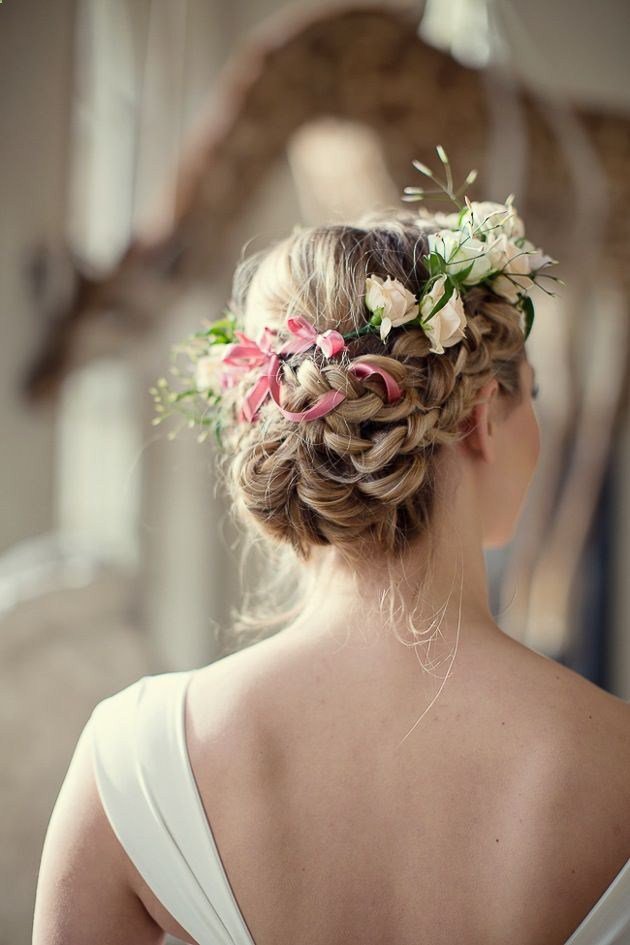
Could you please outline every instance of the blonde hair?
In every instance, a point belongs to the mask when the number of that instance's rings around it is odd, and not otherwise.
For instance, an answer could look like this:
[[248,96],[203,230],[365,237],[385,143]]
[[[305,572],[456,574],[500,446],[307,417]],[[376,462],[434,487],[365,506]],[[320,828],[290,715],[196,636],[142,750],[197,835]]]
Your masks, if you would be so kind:
[[[232,513],[269,552],[275,548],[288,563],[311,560],[313,546],[334,545],[351,568],[367,556],[381,556],[389,566],[399,560],[412,538],[423,533],[429,536],[435,493],[436,458],[440,450],[464,436],[460,425],[475,405],[481,386],[495,376],[507,410],[521,398],[519,366],[525,355],[523,334],[515,308],[481,284],[466,290],[464,301],[468,321],[465,339],[440,354],[429,353],[430,341],[419,326],[393,330],[384,342],[377,333],[368,333],[348,343],[348,349],[329,362],[317,348],[293,356],[283,367],[283,406],[301,411],[330,388],[346,392],[346,399],[324,418],[296,423],[285,419],[272,401],[265,402],[257,423],[233,423],[228,432],[228,447],[219,463],[232,502]],[[417,296],[429,276],[422,259],[428,251],[429,226],[407,210],[394,210],[365,216],[355,223],[295,228],[288,237],[240,261],[235,271],[230,306],[247,334],[257,338],[264,324],[283,330],[288,315],[305,315],[320,332],[333,327],[344,334],[366,325],[370,315],[363,302],[367,275],[397,278]],[[389,405],[379,378],[358,379],[348,372],[349,361],[359,356],[386,369],[405,391],[402,400]],[[235,634],[285,623],[301,611],[299,587],[296,600],[288,610],[276,610],[277,619],[241,613],[234,626]],[[237,405],[252,382],[251,378],[227,392]],[[282,583],[287,567],[279,567],[276,555],[271,568]],[[258,612],[266,598],[255,598]]]

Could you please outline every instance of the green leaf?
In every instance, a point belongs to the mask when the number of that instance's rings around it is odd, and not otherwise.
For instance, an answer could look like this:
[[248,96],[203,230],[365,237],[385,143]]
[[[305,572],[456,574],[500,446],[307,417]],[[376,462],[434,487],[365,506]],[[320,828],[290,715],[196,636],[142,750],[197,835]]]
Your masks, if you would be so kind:
[[224,317],[215,321],[207,328],[194,333],[192,338],[206,338],[212,343],[220,343],[229,344],[235,340],[235,330],[237,326],[236,316],[227,311]]
[[432,277],[447,273],[447,265],[446,261],[442,255],[436,251],[432,251],[425,259],[427,260],[427,266],[431,277]]
[[218,332],[224,334],[231,334],[232,329],[233,321],[232,319],[225,318],[215,322],[210,326],[210,330],[214,332]]
[[522,294],[521,298],[521,302],[520,306],[525,315],[525,336],[524,340],[527,340],[533,325],[535,312],[531,297]]
[[175,393],[173,399],[173,403],[178,402],[184,398],[197,395],[199,392],[196,388],[192,388]]
[[447,278],[443,295],[433,308],[427,317],[421,324],[423,324],[431,320],[434,316],[437,313],[448,303],[455,290],[455,285]]
[[449,275],[449,279],[456,285],[460,285],[465,280],[472,270],[474,266],[474,259],[469,266],[455,273]]

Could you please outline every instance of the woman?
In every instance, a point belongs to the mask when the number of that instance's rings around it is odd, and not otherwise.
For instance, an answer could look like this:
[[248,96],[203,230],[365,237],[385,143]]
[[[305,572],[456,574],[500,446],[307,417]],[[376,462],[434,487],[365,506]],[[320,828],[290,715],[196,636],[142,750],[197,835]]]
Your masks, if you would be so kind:
[[528,291],[548,262],[526,239],[510,200],[505,205],[459,204],[455,215],[418,216],[398,211],[356,225],[305,228],[238,265],[229,317],[204,335],[205,351],[192,347],[198,389],[215,410],[234,509],[276,546],[292,548],[307,592],[302,609],[282,631],[196,671],[146,677],[98,705],[82,735],[51,819],[42,859],[35,913],[34,945],[154,945],[165,931],[197,945],[383,945],[565,945],[630,942],[630,707],[568,669],[526,648],[500,630],[490,610],[483,550],[510,541],[539,455],[534,376],[524,345],[534,315]]

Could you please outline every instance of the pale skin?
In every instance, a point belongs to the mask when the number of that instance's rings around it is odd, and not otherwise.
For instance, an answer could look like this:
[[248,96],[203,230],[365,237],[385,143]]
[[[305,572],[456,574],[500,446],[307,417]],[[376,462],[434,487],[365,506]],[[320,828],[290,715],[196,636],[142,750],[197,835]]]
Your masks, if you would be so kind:
[[[540,453],[539,429],[531,397],[534,370],[526,360],[521,366],[522,403],[504,416],[495,379],[487,383],[466,427],[466,438],[445,454],[434,538],[434,568],[428,592],[429,608],[446,605],[440,632],[431,645],[410,646],[404,607],[386,633],[376,605],[385,586],[381,561],[365,561],[356,584],[346,577],[334,549],[320,548],[310,566],[317,572],[318,594],[300,620],[280,634],[196,672],[188,692],[186,730],[191,764],[235,895],[257,945],[329,945],[340,940],[351,945],[434,945],[563,944],[630,857],[630,705],[504,635],[490,613],[483,548],[501,546],[511,539]],[[191,943],[192,939],[152,894],[116,840],[98,799],[86,743],[80,740],[56,805],[43,850],[35,908],[34,945],[155,945],[167,931]],[[425,556],[424,541],[417,541],[401,568],[400,595],[409,607]]]

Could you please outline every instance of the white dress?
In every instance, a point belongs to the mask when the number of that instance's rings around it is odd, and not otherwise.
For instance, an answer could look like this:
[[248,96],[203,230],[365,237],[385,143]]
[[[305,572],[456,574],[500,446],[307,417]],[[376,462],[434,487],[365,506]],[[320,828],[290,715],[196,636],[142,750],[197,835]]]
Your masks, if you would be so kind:
[[[224,868],[195,782],[185,741],[184,716],[186,690],[192,671],[182,671],[142,677],[134,683],[97,704],[86,726],[91,740],[96,780],[104,810],[118,839],[157,899],[199,945],[256,945],[240,911]],[[594,907],[567,941],[566,945],[630,945],[630,858]]]

